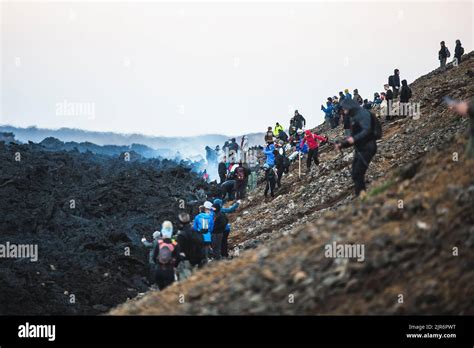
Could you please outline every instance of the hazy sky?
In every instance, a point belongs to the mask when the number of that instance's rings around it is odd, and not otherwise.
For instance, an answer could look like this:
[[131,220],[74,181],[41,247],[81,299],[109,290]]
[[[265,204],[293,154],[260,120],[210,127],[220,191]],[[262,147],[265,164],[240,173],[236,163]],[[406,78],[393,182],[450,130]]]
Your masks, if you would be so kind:
[[286,126],[296,107],[312,127],[324,120],[320,107],[326,98],[345,88],[358,88],[362,96],[371,98],[374,91],[380,91],[395,66],[409,82],[438,66],[437,54],[440,40],[445,40],[453,54],[455,39],[461,39],[467,53],[473,49],[473,1],[403,2],[234,2],[196,2],[189,3],[147,2],[1,2],[1,67],[0,124],[53,128],[72,127],[98,131],[137,132],[152,135],[192,135],[213,133],[240,134],[261,131],[278,121]]

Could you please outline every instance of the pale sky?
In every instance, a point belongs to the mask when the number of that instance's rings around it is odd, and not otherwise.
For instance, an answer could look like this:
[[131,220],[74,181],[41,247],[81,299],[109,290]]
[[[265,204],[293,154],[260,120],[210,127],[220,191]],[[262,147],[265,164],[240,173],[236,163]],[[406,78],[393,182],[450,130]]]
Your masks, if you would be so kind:
[[[444,40],[453,54],[455,40],[460,39],[467,53],[473,49],[473,1],[403,2],[246,2],[195,2],[190,3],[162,2],[4,2],[0,5],[1,30],[0,123],[25,127],[33,125],[44,128],[70,127],[89,130],[173,136],[217,133],[233,135],[262,131],[279,120],[286,128],[295,108],[305,116],[309,125],[315,126],[324,120],[320,107],[326,98],[345,88],[358,88],[362,97],[371,99],[374,91],[380,91],[395,67],[400,69],[402,78],[410,82],[438,66],[437,54],[440,40]],[[74,115],[58,113],[58,104],[72,106]],[[92,108],[93,114],[84,114],[80,107]]]

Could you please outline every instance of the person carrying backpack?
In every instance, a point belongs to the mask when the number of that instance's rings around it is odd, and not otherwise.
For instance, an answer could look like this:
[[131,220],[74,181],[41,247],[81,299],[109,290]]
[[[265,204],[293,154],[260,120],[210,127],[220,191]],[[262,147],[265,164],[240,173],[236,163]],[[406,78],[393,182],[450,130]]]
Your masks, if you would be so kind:
[[358,91],[358,89],[354,89],[353,94],[354,92],[353,96],[353,99],[361,105],[363,104],[363,99],[360,95]]
[[236,198],[239,199],[243,199],[245,198],[247,181],[249,176],[248,169],[243,166],[242,162],[239,162],[239,166],[235,169],[235,182]]
[[220,184],[221,184],[226,181],[227,173],[227,162],[226,164],[227,159],[225,155],[219,163],[218,168],[218,173],[220,180]]
[[214,220],[212,234],[212,257],[217,260],[220,260],[221,258],[223,235],[225,231],[228,224],[228,220],[225,214],[221,210],[221,205],[213,205],[213,211],[214,209],[213,218]]
[[302,129],[305,127],[306,123],[306,121],[304,117],[300,114],[299,114],[298,110],[295,110],[294,117],[293,116],[294,122],[294,126],[298,129]]
[[205,260],[209,259],[210,253],[211,241],[212,243],[211,235],[213,227],[213,222],[214,222],[210,213],[212,208],[212,202],[206,201],[203,206],[199,206],[199,214],[195,216],[193,224],[193,230],[198,232],[201,234],[203,242],[203,250]]
[[266,164],[271,167],[275,166],[274,165],[274,156],[273,152],[275,149],[275,147],[273,143],[271,143],[266,146],[264,150],[264,154],[266,155]]
[[[305,135],[303,139],[303,144],[307,143],[309,148],[307,160],[307,172],[309,173],[311,169],[311,164],[313,160],[316,165],[319,165],[318,150],[319,144],[318,140],[322,142],[326,142],[327,138],[321,136],[314,133],[314,135],[310,130],[306,130]],[[358,102],[353,101],[356,103]],[[348,99],[351,100],[353,99]]]
[[450,57],[450,53],[449,49],[445,46],[445,42],[441,40],[440,45],[441,47],[438,53],[438,58],[440,62],[440,67],[443,68],[446,66],[447,57],[448,58]]
[[461,62],[461,58],[464,53],[464,49],[461,44],[460,40],[456,40],[455,52],[454,56],[457,62],[457,64],[460,64]]
[[342,104],[343,111],[351,117],[351,122],[352,136],[347,137],[340,143],[336,144],[336,150],[347,147],[354,146],[354,154],[352,166],[352,178],[354,182],[356,196],[365,195],[366,186],[365,181],[365,174],[372,159],[376,153],[377,149],[376,139],[381,137],[381,129],[379,121],[374,114],[363,108],[353,100],[345,100]]
[[[212,202],[214,206],[219,206],[220,210],[223,214],[227,214],[235,212],[239,206],[241,202],[239,200],[229,207],[223,207],[223,201],[220,199],[216,199]],[[227,225],[225,229],[222,237],[221,254],[222,257],[227,257],[229,256],[228,251],[228,238],[231,230],[231,226],[228,222]]]
[[267,198],[269,189],[272,199],[274,196],[274,191],[276,183],[276,179],[277,175],[273,167],[271,167],[266,163],[263,167],[263,168],[265,172],[265,176],[266,186],[264,192],[264,197]]
[[175,273],[174,268],[179,260],[179,255],[177,245],[177,243],[171,239],[173,231],[172,223],[168,221],[163,222],[163,227],[161,231],[161,238],[157,242],[153,250],[153,259],[156,265],[155,272],[155,282],[160,290],[162,290],[174,282],[175,278]]
[[268,127],[267,131],[264,138],[265,142],[265,143],[269,144],[273,143],[273,134],[272,127]]
[[393,94],[393,99],[397,99],[399,94],[400,84],[400,74],[399,69],[394,69],[394,75],[389,76],[388,83],[388,85],[392,88]]
[[274,137],[278,137],[279,133],[284,130],[282,126],[277,122],[276,123],[273,133]]

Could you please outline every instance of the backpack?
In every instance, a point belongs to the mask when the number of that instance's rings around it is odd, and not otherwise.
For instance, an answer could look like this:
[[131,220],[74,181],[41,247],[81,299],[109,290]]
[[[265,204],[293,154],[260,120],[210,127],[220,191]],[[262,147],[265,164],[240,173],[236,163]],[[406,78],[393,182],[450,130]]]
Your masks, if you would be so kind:
[[374,112],[370,111],[369,112],[371,116],[371,124],[372,132],[376,141],[382,138],[382,126],[379,120],[376,116]]
[[236,171],[235,169],[236,175],[236,180],[241,181],[245,180],[245,168],[243,167],[237,167]]
[[445,50],[446,56],[448,59],[450,56],[450,52],[448,48],[446,46]]
[[159,264],[163,265],[167,265],[171,264],[174,260],[173,255],[172,255],[175,248],[174,244],[172,243],[167,243],[162,240],[158,240],[159,246],[159,251],[157,259]]
[[462,46],[460,49],[460,55],[462,56],[464,53],[464,49]]
[[390,76],[389,77],[388,82],[389,86],[393,86],[394,85],[394,81],[393,80],[394,76],[392,75]]

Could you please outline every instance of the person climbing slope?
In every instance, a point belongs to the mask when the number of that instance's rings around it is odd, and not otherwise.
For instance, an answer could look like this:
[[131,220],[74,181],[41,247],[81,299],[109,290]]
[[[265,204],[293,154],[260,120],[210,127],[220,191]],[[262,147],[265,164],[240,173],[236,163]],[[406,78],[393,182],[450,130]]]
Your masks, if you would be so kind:
[[155,272],[155,282],[160,290],[162,290],[174,282],[175,278],[175,273],[174,268],[179,260],[179,256],[176,242],[172,240],[173,226],[170,221],[164,221],[162,227],[161,234],[161,238],[159,238],[153,249],[153,259],[156,265]]
[[221,205],[213,205],[213,211],[214,209],[213,217],[214,221],[213,226],[211,238],[212,238],[212,257],[216,260],[220,260],[221,258],[223,235],[226,229],[228,222],[226,215],[221,211]]
[[272,199],[274,196],[274,191],[276,183],[276,179],[277,175],[273,167],[271,167],[266,163],[263,167],[265,174],[266,188],[265,186],[264,194],[265,198],[267,198],[269,189]]
[[354,146],[354,154],[352,166],[352,178],[354,182],[356,196],[365,195],[366,186],[365,181],[365,174],[371,161],[377,150],[376,140],[381,134],[377,136],[374,117],[369,111],[362,108],[359,104],[352,100],[345,100],[342,104],[343,112],[351,117],[351,122],[352,136],[347,137],[340,143],[335,145],[337,150],[348,147]]
[[210,249],[212,240],[211,238],[211,234],[213,226],[213,221],[212,217],[210,213],[212,208],[212,202],[206,201],[203,206],[199,206],[199,214],[195,216],[193,224],[193,229],[198,232],[202,235],[203,245],[203,249],[204,257],[207,261],[210,256]]
[[[214,206],[219,206],[222,213],[227,214],[235,212],[239,206],[241,202],[240,200],[239,200],[229,207],[223,207],[223,201],[220,199],[216,199],[212,202]],[[224,257],[228,257],[228,239],[231,229],[231,227],[229,223],[228,223],[223,234],[221,249],[221,256]]]
[[307,172],[309,175],[311,168],[311,164],[313,160],[316,165],[319,165],[318,150],[319,144],[318,140],[322,142],[326,142],[328,139],[326,138],[311,132],[311,130],[306,130],[305,135],[303,139],[303,146],[306,142],[307,143],[309,148],[307,160]]

